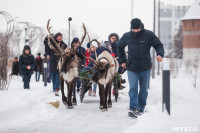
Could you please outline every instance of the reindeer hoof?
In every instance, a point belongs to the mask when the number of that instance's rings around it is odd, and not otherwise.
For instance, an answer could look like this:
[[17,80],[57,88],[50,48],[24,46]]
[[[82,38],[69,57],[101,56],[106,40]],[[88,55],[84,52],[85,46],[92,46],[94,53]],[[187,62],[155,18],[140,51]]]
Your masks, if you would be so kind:
[[102,109],[102,113],[103,112],[107,111],[107,109]]
[[63,102],[64,105],[67,105],[67,102]]
[[77,105],[77,103],[72,103],[73,105]]
[[102,110],[103,108],[102,104],[101,106],[98,107]]
[[66,108],[70,109],[73,109],[73,106],[69,106]]
[[112,104],[110,104],[109,103],[108,108],[112,108]]

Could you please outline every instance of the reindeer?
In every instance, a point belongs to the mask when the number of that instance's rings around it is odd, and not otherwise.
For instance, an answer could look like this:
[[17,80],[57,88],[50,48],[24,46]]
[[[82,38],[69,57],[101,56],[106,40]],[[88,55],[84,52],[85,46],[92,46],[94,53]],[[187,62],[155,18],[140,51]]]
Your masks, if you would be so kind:
[[[88,58],[92,61],[94,66],[93,68],[94,73],[92,75],[92,81],[96,82],[97,83],[99,87],[100,103],[100,109],[102,109],[102,111],[107,111],[107,108],[111,108],[112,106],[111,96],[111,92],[112,82],[114,78],[117,73],[119,68],[119,64],[116,57],[115,59],[109,52],[105,51],[103,51],[98,57],[97,56],[95,61],[93,58],[87,57]],[[109,96],[108,101],[107,102],[107,97]],[[108,94],[109,92],[109,95]]]
[[[70,48],[69,47],[64,50],[60,47],[60,44],[56,42],[52,35],[50,31],[51,27],[49,27],[50,22],[50,18],[47,23],[47,29],[49,34],[48,43],[49,47],[54,51],[57,56],[60,56],[60,59],[58,63],[58,67],[60,75],[60,81],[62,97],[62,100],[64,104],[65,105],[70,109],[74,108],[73,107],[73,105],[77,105],[76,94],[75,86],[78,79],[79,72],[78,71],[78,67],[80,60],[78,56],[76,54],[77,49],[80,47],[84,40],[86,35],[86,28],[84,24],[83,23],[84,34],[81,41],[78,46],[72,49]],[[67,86],[67,97],[65,96],[64,89],[64,82],[66,82]],[[52,40],[55,45],[56,45],[57,49],[53,46],[50,40],[50,39]],[[72,90],[73,92],[73,101],[72,98]]]

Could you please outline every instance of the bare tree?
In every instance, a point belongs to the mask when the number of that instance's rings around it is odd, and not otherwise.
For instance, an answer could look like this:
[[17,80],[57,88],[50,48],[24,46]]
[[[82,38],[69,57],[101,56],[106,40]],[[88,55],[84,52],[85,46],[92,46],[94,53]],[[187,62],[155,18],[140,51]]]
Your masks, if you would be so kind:
[[0,32],[0,62],[1,62],[0,65],[0,90],[7,89],[8,89],[10,79],[9,81],[8,78],[8,59],[10,51],[8,45],[8,43],[12,35],[14,28],[14,22],[11,15],[8,13],[4,11],[0,11],[0,15],[3,16],[3,21],[7,22],[1,27],[6,27],[5,30],[6,31]]
[[179,70],[181,66],[181,62],[180,59],[172,58],[171,57],[170,63],[171,77],[173,78],[177,78],[178,76]]
[[193,84],[194,88],[197,88],[197,79],[199,67],[199,61],[197,56],[195,59],[196,60],[194,60],[192,65],[193,71],[192,70]]
[[19,30],[15,30],[14,29],[13,34],[9,42],[9,46],[11,50],[10,53],[11,51],[10,56],[19,56],[21,52],[20,49],[20,44],[21,38],[22,30],[21,30],[17,29]]
[[195,59],[193,60],[187,60],[185,64],[186,66],[188,77],[192,84],[194,88],[198,88],[198,84],[197,80],[199,75],[199,70],[200,62],[199,57],[195,57]]
[[182,58],[183,54],[183,37],[182,30],[182,26],[180,25],[178,32],[174,37],[174,49],[173,54],[175,58]]

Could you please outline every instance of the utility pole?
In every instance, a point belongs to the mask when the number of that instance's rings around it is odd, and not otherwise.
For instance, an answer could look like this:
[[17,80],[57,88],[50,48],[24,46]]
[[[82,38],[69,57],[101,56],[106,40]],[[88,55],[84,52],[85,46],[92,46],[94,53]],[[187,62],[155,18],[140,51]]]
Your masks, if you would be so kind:
[[[154,80],[155,76],[155,49],[151,49],[153,50],[152,65],[152,77]],[[154,9],[153,14],[154,12],[153,17],[153,31],[155,34],[155,22],[156,16],[155,18],[156,14],[156,9],[155,11],[156,7],[156,0],[154,0]]]
[[[160,0],[158,2],[158,38],[160,38]],[[158,75],[160,75],[160,63],[158,62],[157,76]]]
[[131,19],[133,19],[133,4],[134,0],[131,0]]

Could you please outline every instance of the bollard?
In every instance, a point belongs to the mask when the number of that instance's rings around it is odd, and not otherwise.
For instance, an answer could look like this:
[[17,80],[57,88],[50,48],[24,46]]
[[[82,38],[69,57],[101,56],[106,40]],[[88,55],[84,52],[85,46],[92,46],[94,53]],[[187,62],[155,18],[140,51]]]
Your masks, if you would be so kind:
[[162,110],[164,113],[165,106],[166,108],[166,109],[169,115],[170,115],[170,59],[168,58],[163,58],[163,63],[162,78],[162,90],[163,88],[162,95]]
[[44,63],[44,67],[43,65],[44,69],[44,86],[47,86],[47,63]]

